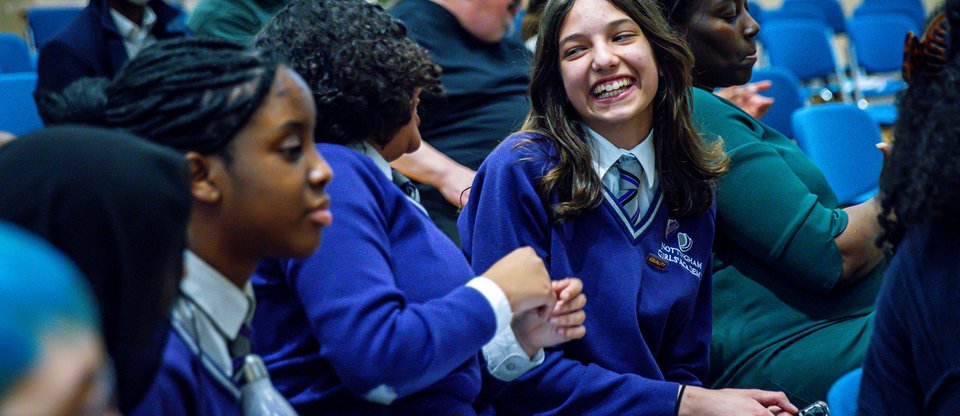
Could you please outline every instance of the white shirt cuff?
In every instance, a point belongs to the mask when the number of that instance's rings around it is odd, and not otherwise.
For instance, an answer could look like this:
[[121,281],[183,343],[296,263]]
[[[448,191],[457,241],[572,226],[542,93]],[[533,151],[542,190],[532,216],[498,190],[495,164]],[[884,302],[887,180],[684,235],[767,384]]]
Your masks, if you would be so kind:
[[509,301],[501,288],[491,280],[483,276],[479,276],[469,281],[466,286],[473,288],[481,293],[490,305],[496,317],[496,327],[495,334],[498,334],[505,329],[509,329],[512,316],[512,312]]
[[512,328],[508,327],[507,329],[496,334],[493,340],[486,344],[482,350],[488,371],[493,377],[503,381],[512,381],[544,362],[545,354],[542,347],[531,360],[519,343]]
[[497,326],[494,338],[483,347],[484,358],[487,363],[489,373],[494,377],[503,381],[512,381],[543,362],[545,355],[542,347],[531,360],[519,343],[510,324],[512,317],[512,312],[507,297],[500,287],[490,279],[480,276],[469,281],[466,285],[480,292],[488,301],[496,316]]

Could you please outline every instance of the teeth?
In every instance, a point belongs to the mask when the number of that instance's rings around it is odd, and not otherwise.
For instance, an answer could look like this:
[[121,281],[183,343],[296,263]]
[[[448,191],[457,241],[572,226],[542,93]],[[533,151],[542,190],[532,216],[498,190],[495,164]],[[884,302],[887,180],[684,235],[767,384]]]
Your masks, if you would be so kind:
[[593,89],[592,94],[600,98],[605,98],[617,95],[623,91],[619,91],[633,84],[633,81],[627,78],[622,78],[615,81],[599,85]]

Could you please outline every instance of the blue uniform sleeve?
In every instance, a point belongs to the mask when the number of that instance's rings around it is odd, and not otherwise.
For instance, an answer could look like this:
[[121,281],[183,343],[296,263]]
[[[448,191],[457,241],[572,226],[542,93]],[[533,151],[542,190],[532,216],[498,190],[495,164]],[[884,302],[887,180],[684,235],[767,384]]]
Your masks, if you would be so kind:
[[[471,197],[458,222],[463,248],[475,270],[484,270],[500,258],[518,247],[532,246],[550,267],[550,218],[535,185],[546,171],[545,152],[538,152],[536,144],[522,144],[517,148],[518,139],[505,140],[487,159],[478,171],[471,192]],[[647,379],[634,374],[620,374],[595,364],[587,364],[565,357],[562,349],[550,349],[542,364],[502,389],[497,400],[498,407],[504,407],[521,414],[618,414],[673,415],[679,387],[679,383]]]
[[494,312],[486,299],[475,289],[461,285],[444,296],[421,303],[411,302],[397,285],[391,266],[388,215],[423,215],[411,209],[406,213],[386,213],[382,207],[398,201],[384,200],[379,183],[392,186],[369,162],[370,168],[364,170],[360,160],[345,162],[341,155],[328,157],[338,176],[328,189],[331,196],[334,224],[325,231],[320,249],[307,260],[291,262],[287,271],[288,282],[298,295],[320,347],[320,353],[330,364],[347,389],[359,396],[378,403],[388,403],[393,399],[414,393],[436,382],[467,361],[475,358],[478,352],[494,335],[496,324]]

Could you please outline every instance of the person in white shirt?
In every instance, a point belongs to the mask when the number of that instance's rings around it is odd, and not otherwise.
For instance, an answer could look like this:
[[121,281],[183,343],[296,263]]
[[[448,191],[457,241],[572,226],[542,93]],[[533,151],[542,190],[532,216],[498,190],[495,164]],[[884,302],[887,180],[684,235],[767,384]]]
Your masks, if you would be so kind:
[[83,77],[98,77],[113,78],[124,64],[144,48],[159,40],[187,36],[187,31],[179,10],[160,0],[91,0],[75,19],[41,48],[37,62],[38,78],[37,91],[60,92],[73,82]]

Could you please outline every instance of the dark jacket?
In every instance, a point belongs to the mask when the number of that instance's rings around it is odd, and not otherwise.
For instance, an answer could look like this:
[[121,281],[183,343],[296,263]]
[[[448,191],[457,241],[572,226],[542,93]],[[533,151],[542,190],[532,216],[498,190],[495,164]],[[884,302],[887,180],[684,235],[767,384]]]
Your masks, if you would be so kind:
[[[61,91],[72,82],[83,77],[105,77],[112,78],[127,61],[128,57],[120,34],[111,16],[107,0],[91,0],[76,18],[41,49],[38,60],[38,90]],[[157,16],[157,22],[150,32],[159,40],[186,35],[184,24],[177,19],[180,11],[159,0],[151,0],[148,4]]]

